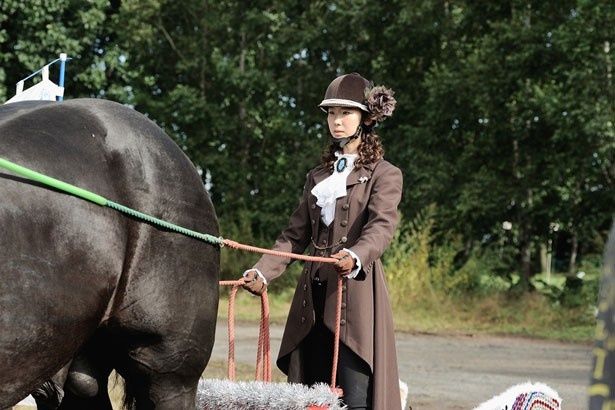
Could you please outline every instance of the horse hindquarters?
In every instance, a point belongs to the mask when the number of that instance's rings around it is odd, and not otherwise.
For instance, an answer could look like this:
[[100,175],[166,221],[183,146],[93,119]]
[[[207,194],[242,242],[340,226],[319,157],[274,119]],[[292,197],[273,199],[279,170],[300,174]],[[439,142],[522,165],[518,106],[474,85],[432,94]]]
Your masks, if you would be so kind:
[[[125,378],[127,395],[133,398],[137,409],[194,409],[198,381],[209,359],[214,342],[218,300],[219,248],[172,233],[158,231],[147,225],[139,225],[139,243],[135,249],[133,258],[136,262],[126,274],[127,282],[124,299],[110,319],[107,328],[122,351],[116,370]],[[207,277],[206,272],[216,272],[216,277]]]

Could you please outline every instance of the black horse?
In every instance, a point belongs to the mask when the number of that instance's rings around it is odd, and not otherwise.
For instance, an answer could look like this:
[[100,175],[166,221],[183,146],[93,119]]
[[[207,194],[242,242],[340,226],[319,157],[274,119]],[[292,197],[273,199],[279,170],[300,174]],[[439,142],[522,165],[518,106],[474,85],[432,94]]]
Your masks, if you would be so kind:
[[[111,370],[115,369],[125,379],[127,395],[138,409],[194,409],[197,383],[209,359],[213,345],[218,301],[219,251],[217,247],[171,232],[166,231],[116,212],[0,170],[0,409],[13,405],[55,375],[60,387],[64,383],[71,362],[77,376],[84,376],[82,386],[78,377],[66,391],[61,408],[111,409],[106,383]],[[154,123],[130,108],[104,100],[76,99],[60,103],[26,102],[0,106],[0,157],[97,193],[116,202],[194,230],[217,235],[218,225],[213,207],[195,168],[177,145]]]

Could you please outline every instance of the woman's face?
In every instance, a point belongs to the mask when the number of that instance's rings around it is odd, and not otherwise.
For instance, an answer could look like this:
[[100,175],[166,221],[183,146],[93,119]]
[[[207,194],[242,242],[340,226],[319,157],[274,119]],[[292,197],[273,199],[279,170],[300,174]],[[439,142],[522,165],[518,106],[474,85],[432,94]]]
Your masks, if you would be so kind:
[[354,135],[361,121],[361,112],[358,108],[338,107],[328,107],[327,112],[327,119],[330,132],[334,138],[345,138]]

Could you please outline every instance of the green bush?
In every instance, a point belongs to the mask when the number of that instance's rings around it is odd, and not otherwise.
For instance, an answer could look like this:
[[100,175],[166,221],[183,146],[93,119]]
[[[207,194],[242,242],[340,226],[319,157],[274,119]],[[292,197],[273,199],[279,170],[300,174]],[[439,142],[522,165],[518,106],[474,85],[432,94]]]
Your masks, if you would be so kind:
[[498,251],[490,248],[485,249],[477,249],[473,251],[468,259],[462,267],[453,274],[456,279],[451,290],[457,294],[462,293],[471,293],[479,295],[485,295],[503,291],[509,288],[512,283],[502,275],[495,274],[502,269],[502,258]]
[[411,221],[404,222],[403,217],[398,231],[383,257],[387,279],[393,303],[397,305],[408,303],[409,299],[420,300],[426,299],[437,300],[448,291],[455,287],[455,279],[450,276],[456,251],[453,244],[447,243],[437,246],[432,245],[432,232],[434,221],[434,206],[428,208]]

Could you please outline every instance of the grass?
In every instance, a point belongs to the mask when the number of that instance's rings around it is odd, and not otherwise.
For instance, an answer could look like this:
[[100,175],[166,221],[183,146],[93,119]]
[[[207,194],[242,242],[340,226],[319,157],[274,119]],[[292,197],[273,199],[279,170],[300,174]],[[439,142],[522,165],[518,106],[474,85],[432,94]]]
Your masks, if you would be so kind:
[[[256,322],[260,320],[261,311],[260,304],[260,298],[253,296],[241,288],[237,293],[234,310],[235,310],[235,319],[239,322]],[[268,296],[270,315],[270,322],[277,324],[284,324],[289,310],[293,294],[291,290],[285,290],[278,293],[268,292]],[[226,320],[228,317],[228,292],[224,292],[221,296],[218,311],[218,318]]]
[[[496,293],[484,296],[446,296],[431,294],[421,299],[404,298],[403,303],[393,304],[394,318],[396,330],[406,332],[464,334],[481,334],[512,335],[573,342],[586,342],[592,340],[596,323],[592,312],[588,307],[566,308],[554,305],[545,295],[535,292],[514,296],[504,293]],[[237,322],[257,322],[260,317],[260,300],[240,290],[237,296],[235,308]],[[274,293],[269,294],[270,312],[270,322],[284,325],[292,297],[292,292],[286,291],[278,294]],[[219,317],[227,319],[228,297],[222,294],[219,310]]]
[[566,309],[553,306],[548,299],[542,295],[534,293],[524,295],[514,299],[502,294],[478,298],[444,298],[419,302],[415,301],[406,306],[394,309],[395,328],[400,331],[434,333],[512,335],[570,342],[587,342],[593,339],[595,324],[592,313],[585,308]]

